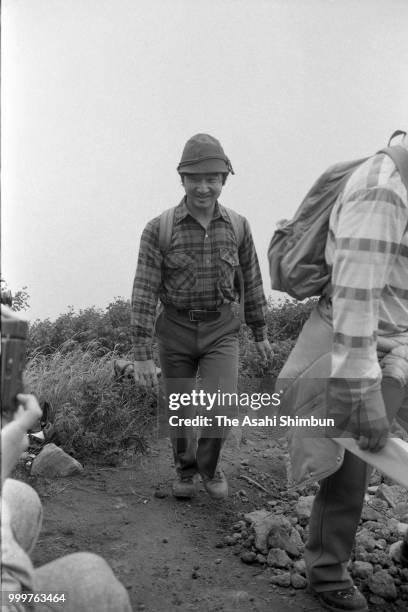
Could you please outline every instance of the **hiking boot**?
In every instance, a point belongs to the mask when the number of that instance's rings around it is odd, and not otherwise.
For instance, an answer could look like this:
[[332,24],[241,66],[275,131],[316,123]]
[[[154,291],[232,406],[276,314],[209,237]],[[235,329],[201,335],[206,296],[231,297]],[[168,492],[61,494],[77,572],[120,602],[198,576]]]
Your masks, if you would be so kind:
[[312,589],[309,590],[316,596],[323,607],[332,612],[368,612],[368,608],[366,599],[362,593],[354,586],[345,589],[322,592],[317,592]]
[[203,476],[202,478],[204,486],[209,495],[214,499],[225,499],[228,495],[228,482],[225,475],[221,469],[217,469],[212,479],[207,476]]
[[190,499],[195,495],[196,491],[195,485],[192,477],[187,478],[183,478],[181,475],[177,475],[177,477],[174,481],[172,485],[172,492],[174,497],[181,499]]

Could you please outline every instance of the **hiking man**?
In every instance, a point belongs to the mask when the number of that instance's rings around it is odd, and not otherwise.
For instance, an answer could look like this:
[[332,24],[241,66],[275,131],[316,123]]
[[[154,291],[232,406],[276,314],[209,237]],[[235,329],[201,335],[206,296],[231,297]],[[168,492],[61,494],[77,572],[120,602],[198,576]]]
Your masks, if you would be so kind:
[[[152,358],[152,338],[154,330],[158,343],[160,362],[167,398],[192,393],[197,384],[196,375],[204,382],[206,391],[236,393],[238,373],[238,334],[243,317],[252,330],[259,355],[266,360],[270,352],[264,316],[266,304],[257,256],[247,219],[219,204],[218,199],[232,167],[219,141],[208,134],[197,134],[186,142],[178,169],[185,195],[170,216],[153,218],[142,232],[137,269],[132,292],[132,329],[134,344],[134,376],[137,383],[149,387],[157,384],[156,368]],[[192,427],[184,424],[183,419],[193,417],[194,404],[190,403],[177,409],[178,425],[170,429],[177,478],[173,484],[173,494],[180,498],[191,498],[195,492],[194,476],[199,472],[209,496],[220,499],[228,496],[228,483],[219,465],[220,452],[229,427],[208,419],[197,442]],[[163,222],[168,244],[161,244]],[[163,308],[156,319],[156,308],[159,298]],[[219,406],[204,412],[210,417]]]
[[[332,288],[321,300],[304,327],[292,352],[279,376],[277,385],[288,385],[283,402],[293,413],[311,411],[335,418],[336,432],[333,437],[345,436],[356,439],[359,448],[376,454],[386,443],[393,419],[408,429],[408,199],[403,177],[388,154],[379,153],[364,161],[350,176],[331,213],[325,254],[330,274]],[[297,483],[307,480],[321,481],[313,504],[305,555],[308,578],[311,589],[325,608],[334,611],[344,610],[363,612],[368,610],[366,599],[354,585],[347,568],[362,510],[370,469],[368,464],[330,439],[330,434],[318,438],[297,431],[290,434],[292,472]],[[401,152],[408,162],[408,139],[406,135],[401,145],[407,152]]]

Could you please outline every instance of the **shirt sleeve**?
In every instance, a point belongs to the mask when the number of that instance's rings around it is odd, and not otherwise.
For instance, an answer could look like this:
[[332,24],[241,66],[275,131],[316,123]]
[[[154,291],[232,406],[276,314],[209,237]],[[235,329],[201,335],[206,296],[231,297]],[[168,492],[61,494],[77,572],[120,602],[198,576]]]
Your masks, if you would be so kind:
[[146,225],[141,237],[137,267],[133,285],[131,304],[131,329],[133,345],[133,355],[135,360],[145,360],[152,359],[152,340],[156,310],[161,282],[161,271],[162,257],[159,247],[159,218],[155,218]]
[[332,272],[333,332],[332,366],[330,383],[332,399],[340,405],[359,408],[361,419],[368,418],[370,409],[379,398],[381,381],[381,371],[377,356],[377,336],[381,295],[384,290],[393,290],[387,285],[389,272],[396,258],[407,222],[407,209],[395,192],[382,186],[375,186],[348,194],[341,203],[337,213]]
[[263,289],[262,279],[256,251],[248,221],[244,217],[244,235],[242,243],[239,249],[239,258],[243,276],[244,286],[245,318],[245,322],[251,329],[253,333],[255,341],[261,341],[267,338],[267,330],[265,318],[266,308],[266,301]]

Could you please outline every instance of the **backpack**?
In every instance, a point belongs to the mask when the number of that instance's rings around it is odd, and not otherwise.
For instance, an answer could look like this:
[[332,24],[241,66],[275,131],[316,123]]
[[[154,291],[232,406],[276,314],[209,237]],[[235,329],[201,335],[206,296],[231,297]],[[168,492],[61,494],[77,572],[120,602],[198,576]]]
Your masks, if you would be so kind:
[[[306,195],[296,212],[292,220],[285,223],[274,232],[268,250],[271,284],[272,289],[285,292],[298,300],[324,294],[330,285],[330,273],[325,260],[325,251],[331,211],[338,197],[343,191],[348,180],[355,169],[369,158],[338,163],[328,168],[317,180]],[[390,156],[394,162],[408,191],[408,153],[404,147],[397,145],[378,151]],[[391,136],[390,142],[394,136],[406,133],[398,131]]]
[[[172,207],[161,212],[159,223],[159,246],[163,258],[169,250],[173,231],[174,217],[176,207]],[[224,206],[224,210],[226,211],[231,223],[237,242],[238,250],[243,243],[244,235],[244,223],[242,217],[235,211]],[[242,321],[244,321],[244,283],[242,271],[240,266],[237,266],[236,273],[238,278],[240,301],[240,316]]]

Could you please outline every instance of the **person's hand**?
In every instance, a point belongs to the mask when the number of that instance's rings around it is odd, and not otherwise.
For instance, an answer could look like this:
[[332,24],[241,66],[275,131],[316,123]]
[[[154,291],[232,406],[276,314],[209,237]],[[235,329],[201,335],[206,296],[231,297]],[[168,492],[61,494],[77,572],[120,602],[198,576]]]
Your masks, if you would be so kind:
[[273,354],[272,348],[270,344],[268,339],[263,339],[265,340],[255,342],[255,346],[259,356],[266,362],[269,358],[271,358]]
[[388,420],[384,412],[384,416],[379,416],[374,420],[363,422],[359,422],[355,430],[355,435],[358,445],[361,450],[367,450],[373,452],[378,452],[385,446],[389,433],[390,428]]
[[357,443],[361,450],[367,450],[373,452],[377,452],[385,446],[389,433],[390,427],[381,391],[381,388],[375,391],[363,393],[360,401],[358,405],[351,415],[351,424],[353,435],[357,441]]
[[361,450],[367,450],[373,452],[378,452],[385,446],[389,433],[390,427],[380,387],[375,385],[371,388],[358,387],[355,382],[344,379],[330,379],[329,384],[328,416],[335,418],[335,426],[342,436],[353,437]]
[[28,448],[28,442],[27,431],[30,430],[42,415],[42,411],[35,396],[28,394],[18,394],[17,397],[19,407],[15,414],[14,419],[2,428],[1,435],[2,457],[1,478],[3,482],[10,474],[16,465],[21,455]]
[[158,381],[156,368],[155,364],[153,360],[146,360],[142,361],[133,361],[134,371],[134,378],[137,385],[148,388],[156,388],[158,385]]

